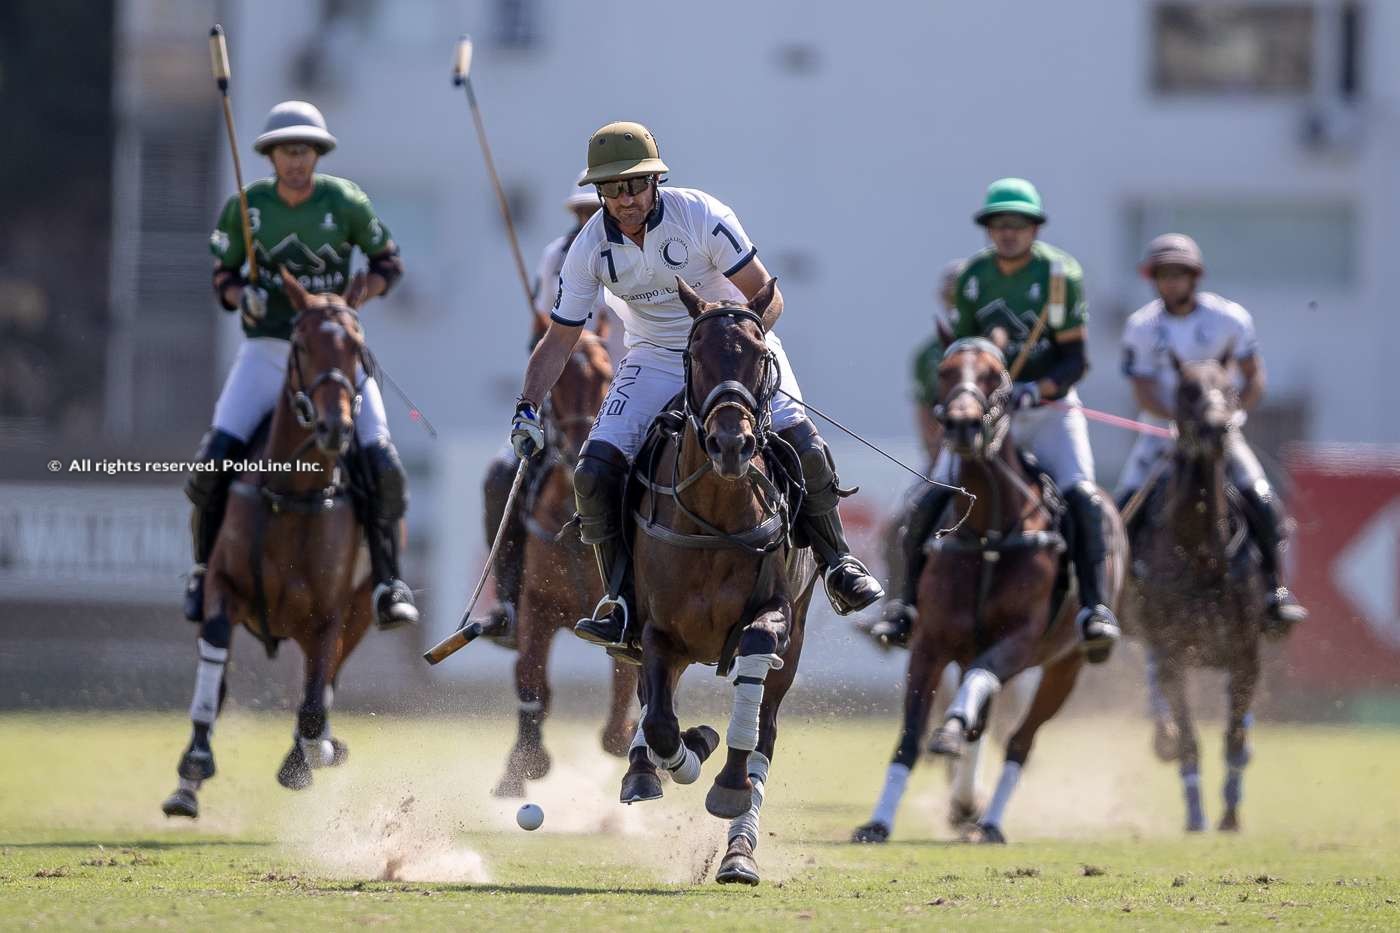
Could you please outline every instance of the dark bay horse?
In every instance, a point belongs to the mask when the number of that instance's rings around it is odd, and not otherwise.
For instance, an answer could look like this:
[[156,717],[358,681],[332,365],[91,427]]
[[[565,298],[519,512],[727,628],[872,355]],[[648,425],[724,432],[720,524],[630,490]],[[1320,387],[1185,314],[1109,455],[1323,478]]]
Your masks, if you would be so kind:
[[272,415],[264,445],[248,454],[251,467],[289,463],[293,468],[244,471],[234,485],[207,574],[195,694],[191,709],[193,736],[178,765],[179,787],[162,805],[166,815],[198,817],[197,790],[216,771],[209,737],[226,691],[224,672],[232,630],[241,624],[262,641],[271,657],[281,639],[294,639],[305,656],[304,698],[298,712],[294,743],[277,773],[279,783],[292,790],[310,786],[312,768],[342,764],[349,752],[331,733],[328,714],[339,669],[366,632],[374,614],[370,603],[372,582],[357,562],[363,537],[342,459],[351,441],[360,397],[354,380],[364,354],[364,336],[354,309],[364,299],[364,278],[358,275],[344,295],[310,294],[283,269],[283,285],[296,310],[284,390]]
[[[852,842],[886,842],[910,772],[918,757],[941,673],[951,661],[963,671],[960,685],[928,747],[931,754],[959,757],[974,751],[987,722],[991,701],[1008,681],[1035,668],[1043,669],[1023,720],[1008,742],[1004,769],[992,801],[967,837],[985,842],[1004,842],[1003,816],[1039,728],[1059,711],[1073,689],[1083,662],[1079,632],[1073,621],[1079,605],[1069,594],[1055,607],[1065,545],[1056,508],[1039,480],[1026,470],[1010,435],[1010,380],[1001,351],[991,342],[977,338],[960,340],[948,349],[938,373],[945,447],[960,459],[957,483],[977,497],[974,506],[956,533],[928,542],[929,557],[919,581],[918,616],[912,635],[902,731],[871,821],[854,830]],[[1126,563],[1126,542],[1116,510],[1108,508],[1106,534],[1110,557],[1110,603],[1116,602]],[[971,792],[968,780],[965,795],[955,794],[954,809],[959,818],[973,820]]]
[[802,475],[794,453],[769,426],[769,402],[779,382],[776,362],[765,342],[764,314],[775,292],[772,280],[746,305],[705,302],[678,278],[679,295],[693,319],[685,359],[684,417],[639,473],[643,487],[632,538],[638,612],[643,625],[642,718],[622,784],[621,800],[627,804],[661,797],[658,767],[666,769],[678,784],[693,784],[720,737],[707,725],[681,731],[672,703],[680,675],[693,663],[714,664],[736,687],[726,741],[728,756],[705,800],[708,813],[730,821],[727,850],[715,879],[721,883],[758,884],[760,879],[753,855],[758,839],[758,819],[777,733],[777,711],[796,674],[816,569],[809,550],[791,544],[789,481]]
[[[535,468],[523,508],[526,537],[522,562],[522,591],[516,630],[518,656],[515,668],[516,690],[520,706],[517,739],[494,794],[501,797],[522,797],[526,781],[544,777],[552,763],[542,744],[541,727],[549,712],[551,696],[547,676],[548,654],[556,633],[571,624],[603,595],[592,552],[573,535],[559,535],[572,518],[575,504],[572,472],[597,411],[601,409],[615,371],[606,344],[611,324],[607,315],[600,315],[595,333],[584,333],[541,410],[547,440],[541,466]],[[628,715],[637,684],[637,667],[614,660],[609,716],[601,736],[604,751],[620,757],[627,754],[635,727]],[[537,336],[544,332],[548,320],[537,314],[535,324]]]
[[1224,669],[1228,675],[1228,716],[1225,741],[1227,770],[1221,831],[1238,830],[1243,771],[1249,760],[1250,709],[1260,673],[1260,648],[1267,594],[1257,555],[1248,544],[1244,516],[1233,515],[1226,483],[1229,445],[1238,441],[1234,417],[1238,402],[1227,369],[1229,349],[1222,358],[1188,363],[1172,358],[1180,377],[1174,405],[1178,439],[1170,468],[1145,501],[1143,521],[1135,523],[1133,568],[1126,607],[1135,633],[1146,641],[1171,718],[1159,720],[1154,745],[1162,760],[1179,760],[1187,807],[1187,831],[1204,831],[1206,820],[1199,780],[1199,749],[1186,698],[1186,671],[1193,667]]

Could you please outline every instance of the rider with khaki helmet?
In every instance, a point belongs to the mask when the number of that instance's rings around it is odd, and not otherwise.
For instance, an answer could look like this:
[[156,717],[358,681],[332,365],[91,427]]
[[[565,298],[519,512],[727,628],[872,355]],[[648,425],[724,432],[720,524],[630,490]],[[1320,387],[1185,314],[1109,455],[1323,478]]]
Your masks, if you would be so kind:
[[[587,222],[570,247],[559,280],[550,326],[531,359],[512,426],[511,441],[521,456],[534,456],[544,444],[537,410],[576,342],[602,288],[617,296],[628,350],[574,472],[582,539],[593,545],[608,594],[590,619],[580,620],[575,633],[592,642],[634,649],[639,629],[629,607],[627,552],[622,543],[621,499],[629,465],[653,419],[684,385],[683,357],[692,321],[675,284],[680,276],[705,300],[741,303],[755,296],[771,279],[733,210],[702,190],[659,186],[668,169],[650,132],[642,124],[624,122],[606,125],[590,136],[581,186],[595,186],[604,208]],[[798,451],[807,488],[796,526],[811,543],[834,607],[842,614],[866,607],[882,596],[881,586],[849,551],[838,512],[839,488],[831,453],[800,405],[801,394],[778,337],[769,328],[766,338],[782,377],[770,406],[773,429]],[[782,315],[782,294],[775,290],[765,315],[766,329]]]
[[[1245,414],[1259,403],[1265,390],[1265,370],[1251,315],[1239,304],[1197,287],[1206,269],[1200,248],[1190,236],[1169,232],[1151,240],[1138,270],[1153,284],[1159,296],[1130,316],[1123,337],[1123,373],[1130,381],[1144,421],[1166,426],[1172,422],[1178,374],[1172,358],[1182,362],[1227,358],[1235,363],[1241,377],[1238,420],[1227,433],[1226,452],[1230,481],[1239,492],[1250,534],[1259,552],[1268,590],[1267,623],[1281,629],[1306,619],[1307,613],[1281,579],[1282,563],[1280,554],[1285,517],[1279,500],[1241,430]],[[1147,482],[1157,463],[1171,452],[1172,443],[1164,437],[1141,434],[1129,456],[1116,495],[1123,505]]]

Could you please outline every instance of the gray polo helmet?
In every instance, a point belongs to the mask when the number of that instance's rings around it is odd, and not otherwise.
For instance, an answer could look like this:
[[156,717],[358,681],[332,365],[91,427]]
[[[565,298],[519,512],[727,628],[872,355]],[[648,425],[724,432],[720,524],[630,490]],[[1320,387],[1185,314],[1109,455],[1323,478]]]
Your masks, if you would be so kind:
[[277,104],[268,114],[263,131],[254,142],[254,150],[265,156],[275,146],[282,143],[299,142],[313,146],[323,155],[333,150],[337,143],[336,138],[328,132],[323,114],[313,105],[304,101],[291,100]]
[[1168,233],[1157,236],[1149,243],[1139,268],[1143,275],[1150,277],[1156,268],[1169,265],[1185,267],[1201,275],[1205,270],[1202,253],[1196,242],[1188,235],[1177,233]]

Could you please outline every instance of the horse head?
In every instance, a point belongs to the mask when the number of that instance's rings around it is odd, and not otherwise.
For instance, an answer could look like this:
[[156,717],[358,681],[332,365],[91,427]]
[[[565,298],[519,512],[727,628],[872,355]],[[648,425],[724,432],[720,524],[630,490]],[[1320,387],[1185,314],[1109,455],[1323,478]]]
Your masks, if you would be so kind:
[[356,275],[343,296],[332,293],[311,294],[283,267],[281,273],[284,289],[297,313],[293,325],[287,382],[293,413],[302,429],[313,430],[316,445],[323,452],[332,456],[341,454],[348,446],[362,398],[354,380],[364,352],[364,336],[355,309],[365,298],[365,278],[363,273]]
[[939,402],[935,407],[935,415],[945,428],[944,443],[954,453],[962,457],[979,459],[994,455],[1000,447],[1009,428],[1009,399],[1011,384],[1003,353],[994,343],[981,338],[964,338],[949,346],[938,369]]
[[1238,409],[1238,396],[1227,369],[1232,348],[1227,347],[1218,358],[1183,363],[1173,352],[1170,358],[1179,378],[1174,402],[1179,451],[1191,459],[1217,460],[1223,457],[1226,438],[1235,425],[1234,415]]
[[[606,311],[599,310],[596,331],[582,334],[547,399],[542,414],[545,424],[548,444],[562,455],[569,464],[575,463],[598,412],[602,407],[614,375],[613,363],[605,343],[611,326]],[[548,325],[547,319],[536,313],[535,329],[537,338],[542,336]]]
[[686,414],[717,476],[732,480],[745,477],[769,423],[769,405],[780,380],[776,358],[765,342],[764,313],[775,295],[776,279],[770,279],[746,305],[729,302],[705,302],[678,276],[678,293],[693,320],[684,357]]

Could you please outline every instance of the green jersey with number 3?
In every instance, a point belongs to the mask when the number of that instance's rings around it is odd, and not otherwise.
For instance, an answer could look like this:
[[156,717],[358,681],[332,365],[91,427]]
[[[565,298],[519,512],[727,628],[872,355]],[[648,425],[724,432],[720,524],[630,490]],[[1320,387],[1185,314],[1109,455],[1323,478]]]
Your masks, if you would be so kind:
[[990,337],[994,328],[1003,327],[1010,341],[1004,352],[1009,365],[1019,355],[1049,297],[1052,270],[1057,266],[1063,270],[1065,281],[1065,301],[1062,309],[1050,308],[1045,328],[1016,379],[1023,381],[1038,380],[1046,374],[1055,358],[1052,342],[1061,334],[1085,326],[1088,316],[1084,296],[1081,267],[1072,255],[1037,240],[1032,246],[1030,262],[1008,277],[998,268],[995,251],[990,247],[972,256],[957,282],[957,302],[954,314],[954,336],[959,339],[967,337]]
[[[358,246],[367,257],[380,253],[390,244],[390,233],[377,216],[367,195],[354,182],[334,176],[315,174],[313,196],[295,207],[287,205],[277,194],[275,179],[264,179],[249,185],[246,191],[260,286],[267,291],[266,317],[253,327],[243,324],[246,336],[291,339],[291,320],[295,313],[283,289],[278,267],[285,266],[309,292],[344,291],[349,278],[353,248]],[[247,260],[238,198],[235,194],[225,205],[209,241],[215,259],[226,269],[240,270]]]

